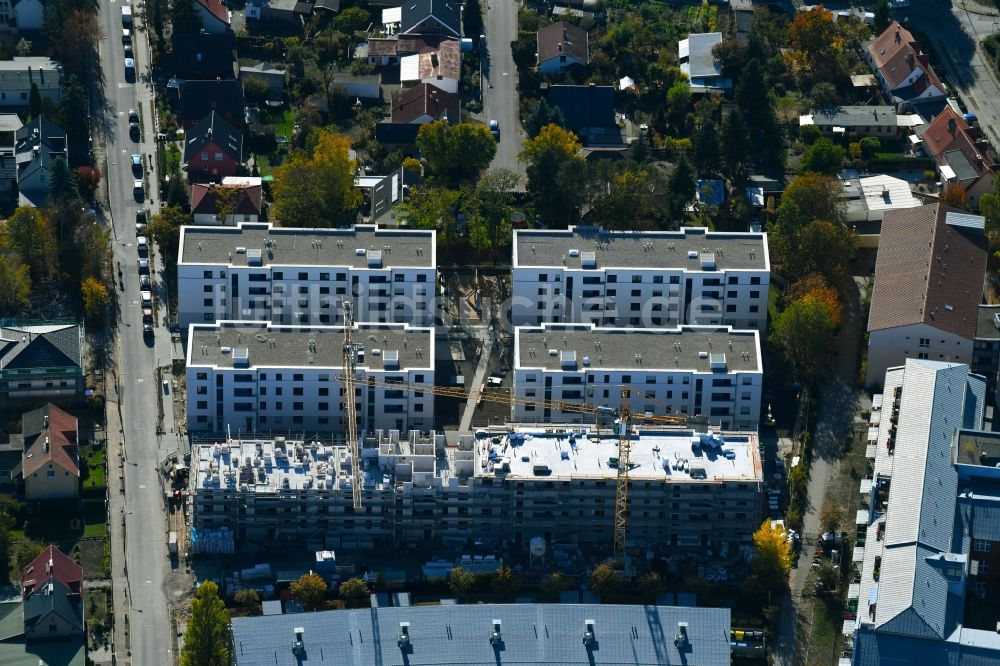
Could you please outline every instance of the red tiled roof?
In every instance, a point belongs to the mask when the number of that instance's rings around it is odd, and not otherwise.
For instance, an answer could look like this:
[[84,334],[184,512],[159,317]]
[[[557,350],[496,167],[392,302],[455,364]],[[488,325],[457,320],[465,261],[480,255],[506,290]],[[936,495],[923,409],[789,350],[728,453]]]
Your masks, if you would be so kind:
[[191,213],[196,214],[217,214],[217,197],[213,188],[224,187],[236,190],[236,195],[233,213],[240,215],[260,215],[262,207],[262,187],[258,185],[251,186],[233,185],[222,185],[197,183],[192,185],[190,195]]
[[588,34],[586,30],[572,23],[559,22],[539,29],[537,33],[537,52],[538,62],[541,63],[553,58],[564,55],[583,64],[588,64],[589,60],[588,39]]
[[433,77],[441,77],[456,80],[461,79],[461,62],[460,45],[457,39],[449,39],[441,42],[436,52],[421,53],[419,57],[419,76],[421,80]]
[[[943,91],[943,85],[931,66],[929,59],[922,51],[919,44],[912,34],[897,22],[894,22],[869,45],[868,50],[874,64],[890,87],[896,88],[908,80],[918,68],[922,71],[927,80],[922,86],[934,85]],[[917,84],[920,79],[914,79],[910,84]]]
[[402,92],[394,103],[392,109],[391,120],[395,123],[409,123],[424,115],[428,115],[435,119],[441,118],[446,111],[450,121],[454,123],[459,121],[460,111],[460,101],[457,94],[447,92],[431,84],[422,83]]
[[980,176],[993,170],[994,165],[985,147],[979,149],[972,135],[973,129],[964,118],[947,105],[943,111],[937,115],[924,132],[922,138],[926,151],[936,160],[939,165],[944,164],[944,157],[945,153],[955,150],[961,151]]
[[230,21],[227,9],[221,0],[194,0],[219,20],[229,26]]
[[78,427],[77,418],[50,403],[41,409],[41,421],[36,428],[24,432],[25,450],[22,467],[23,476],[27,478],[51,462],[57,465],[78,478],[80,472],[78,458]]
[[22,598],[26,598],[38,587],[54,579],[65,585],[71,592],[81,593],[82,567],[54,546],[50,545],[37,557],[22,570]]
[[987,244],[983,231],[963,224],[948,224],[948,213],[963,214],[940,204],[931,204],[912,208],[886,211],[881,229],[868,326],[869,332],[922,323],[970,340],[974,338],[987,260]]

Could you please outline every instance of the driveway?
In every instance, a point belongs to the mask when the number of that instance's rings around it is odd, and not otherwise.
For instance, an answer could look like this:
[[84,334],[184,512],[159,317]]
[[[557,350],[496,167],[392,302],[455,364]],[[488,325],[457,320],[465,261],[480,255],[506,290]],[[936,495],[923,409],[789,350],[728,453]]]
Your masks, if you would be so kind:
[[[169,332],[161,325],[166,301],[159,270],[152,271],[153,292],[159,301],[152,341],[144,340],[139,295],[135,219],[137,210],[157,211],[158,195],[156,190],[153,99],[146,75],[150,60],[146,36],[140,31],[133,36],[137,75],[125,77],[120,1],[100,3],[99,18],[104,37],[100,45],[103,79],[103,95],[96,95],[94,144],[105,159],[109,219],[113,229],[113,251],[117,278],[119,269],[119,310],[117,318],[118,365],[109,372],[109,423],[120,423],[120,427],[109,427],[109,475],[113,489],[110,502],[114,604],[116,622],[115,653],[117,664],[172,664],[173,658],[168,600],[165,584],[169,573],[166,549],[166,525],[157,466],[163,455],[158,424],[160,387],[156,368],[171,364]],[[146,179],[140,196],[134,190],[130,155],[141,154]],[[133,107],[141,112],[142,140],[136,143],[129,135],[128,111]],[[172,430],[173,414],[169,396],[165,396],[164,428]],[[165,443],[172,449],[176,447],[176,435],[171,434]],[[150,258],[155,270],[162,266],[162,260]]]
[[507,168],[524,177],[525,169],[517,160],[524,138],[520,124],[516,72],[510,45],[517,37],[517,19],[519,3],[513,0],[491,0],[487,6],[485,19],[486,43],[483,59],[484,92],[484,105],[483,114],[486,120],[498,120],[501,136],[496,155],[491,165],[492,169]]

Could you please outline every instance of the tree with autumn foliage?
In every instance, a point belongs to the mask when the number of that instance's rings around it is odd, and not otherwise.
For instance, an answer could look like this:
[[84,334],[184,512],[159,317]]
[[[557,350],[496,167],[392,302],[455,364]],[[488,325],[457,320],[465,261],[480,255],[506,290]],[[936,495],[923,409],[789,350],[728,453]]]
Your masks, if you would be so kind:
[[832,13],[821,5],[807,11],[799,11],[789,26],[789,33],[792,49],[791,55],[801,79],[812,85],[819,82],[832,82],[841,74],[844,41],[840,35]]
[[88,321],[95,323],[100,322],[103,316],[104,309],[108,301],[108,291],[104,284],[93,277],[86,277],[81,284],[81,294],[83,302],[85,315]]
[[576,209],[582,201],[585,177],[585,162],[579,154],[581,146],[575,134],[555,124],[543,126],[537,136],[525,141],[518,159],[525,164],[528,180],[527,189],[541,218],[549,225],[560,226],[572,221]]
[[486,126],[468,123],[452,124],[443,119],[422,125],[417,135],[416,145],[429,168],[431,178],[437,182],[452,184],[478,179],[483,170],[488,167],[496,153],[496,141]]
[[836,313],[827,300],[818,293],[813,297],[800,299],[791,302],[774,320],[769,337],[772,344],[779,350],[789,367],[793,376],[805,384],[811,384],[817,381],[825,371],[827,359],[833,346]]
[[[799,251],[803,230],[811,223],[817,220],[826,220],[835,225],[843,226],[846,218],[844,203],[841,196],[842,186],[838,179],[816,173],[805,173],[795,178],[788,186],[783,194],[773,222],[768,226],[769,236],[769,243],[778,261],[783,264],[793,264],[796,260],[795,253]],[[797,273],[796,277],[807,273]]]
[[839,326],[842,320],[843,308],[840,298],[836,290],[830,286],[820,274],[812,274],[793,283],[785,295],[785,302],[790,303],[801,301],[810,301],[817,302],[827,309],[832,327],[835,328]]
[[77,167],[76,173],[79,191],[86,201],[92,200],[102,177],[101,173],[97,168],[87,165]]
[[848,267],[855,255],[858,243],[858,233],[843,224],[820,219],[808,223],[798,235],[796,249],[783,264],[787,277],[794,278],[815,274],[822,276],[826,281],[838,288],[842,288],[848,277]]
[[350,144],[348,137],[326,129],[315,130],[315,144],[311,153],[297,152],[282,166],[275,169],[272,187],[275,202],[274,207],[275,216],[282,226],[318,228],[334,227],[354,222],[363,197],[354,185],[356,162],[349,156]]
[[969,211],[970,207],[968,203],[966,191],[961,186],[954,184],[948,184],[941,195],[940,202],[945,205],[964,211]]

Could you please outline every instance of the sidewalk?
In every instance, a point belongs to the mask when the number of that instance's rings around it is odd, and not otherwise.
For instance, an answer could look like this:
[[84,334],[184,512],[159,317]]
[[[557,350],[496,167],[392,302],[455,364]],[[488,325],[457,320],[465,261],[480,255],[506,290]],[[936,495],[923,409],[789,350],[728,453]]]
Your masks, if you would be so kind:
[[107,433],[107,469],[109,537],[111,541],[111,558],[113,617],[112,650],[116,664],[125,665],[130,663],[130,643],[128,620],[130,612],[125,557],[125,502],[123,472],[123,438],[116,368],[109,369],[108,395],[106,403]]

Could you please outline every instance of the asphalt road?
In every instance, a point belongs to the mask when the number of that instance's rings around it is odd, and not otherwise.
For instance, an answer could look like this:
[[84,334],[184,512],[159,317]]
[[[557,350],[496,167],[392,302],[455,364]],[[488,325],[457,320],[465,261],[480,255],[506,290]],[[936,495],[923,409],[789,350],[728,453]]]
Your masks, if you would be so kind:
[[523,177],[525,173],[524,167],[517,159],[524,137],[519,120],[516,69],[513,61],[510,43],[517,38],[517,16],[519,3],[512,0],[491,0],[488,4],[485,17],[486,43],[486,54],[483,61],[484,87],[484,107],[483,114],[486,120],[498,120],[501,134],[496,155],[491,165],[492,169],[504,168],[512,170]]
[[[156,318],[155,343],[143,340],[137,266],[135,215],[140,208],[151,209],[148,186],[144,186],[145,198],[134,195],[131,154],[141,154],[146,173],[145,183],[157,182],[149,167],[154,137],[151,110],[152,93],[141,77],[149,63],[147,43],[142,33],[133,37],[138,77],[125,77],[120,1],[107,0],[100,5],[100,22],[104,37],[100,45],[105,97],[103,112],[96,122],[95,143],[103,143],[106,153],[105,175],[110,207],[108,218],[113,224],[116,271],[120,268],[124,290],[119,291],[118,343],[119,355],[116,373],[124,443],[124,497],[112,496],[111,521],[125,519],[125,529],[112,530],[113,575],[120,580],[123,573],[127,575],[128,604],[116,594],[115,602],[117,623],[121,626],[127,611],[131,648],[130,656],[123,641],[115,640],[119,663],[148,664],[172,664],[171,633],[165,587],[169,566],[166,555],[166,525],[157,466],[161,456],[157,431],[158,407],[156,366],[170,365],[169,334],[160,324],[163,307]],[[128,112],[131,107],[142,111],[143,143],[137,143],[129,137]],[[157,273],[153,273],[154,293],[159,282]],[[172,408],[168,413],[172,423]]]

